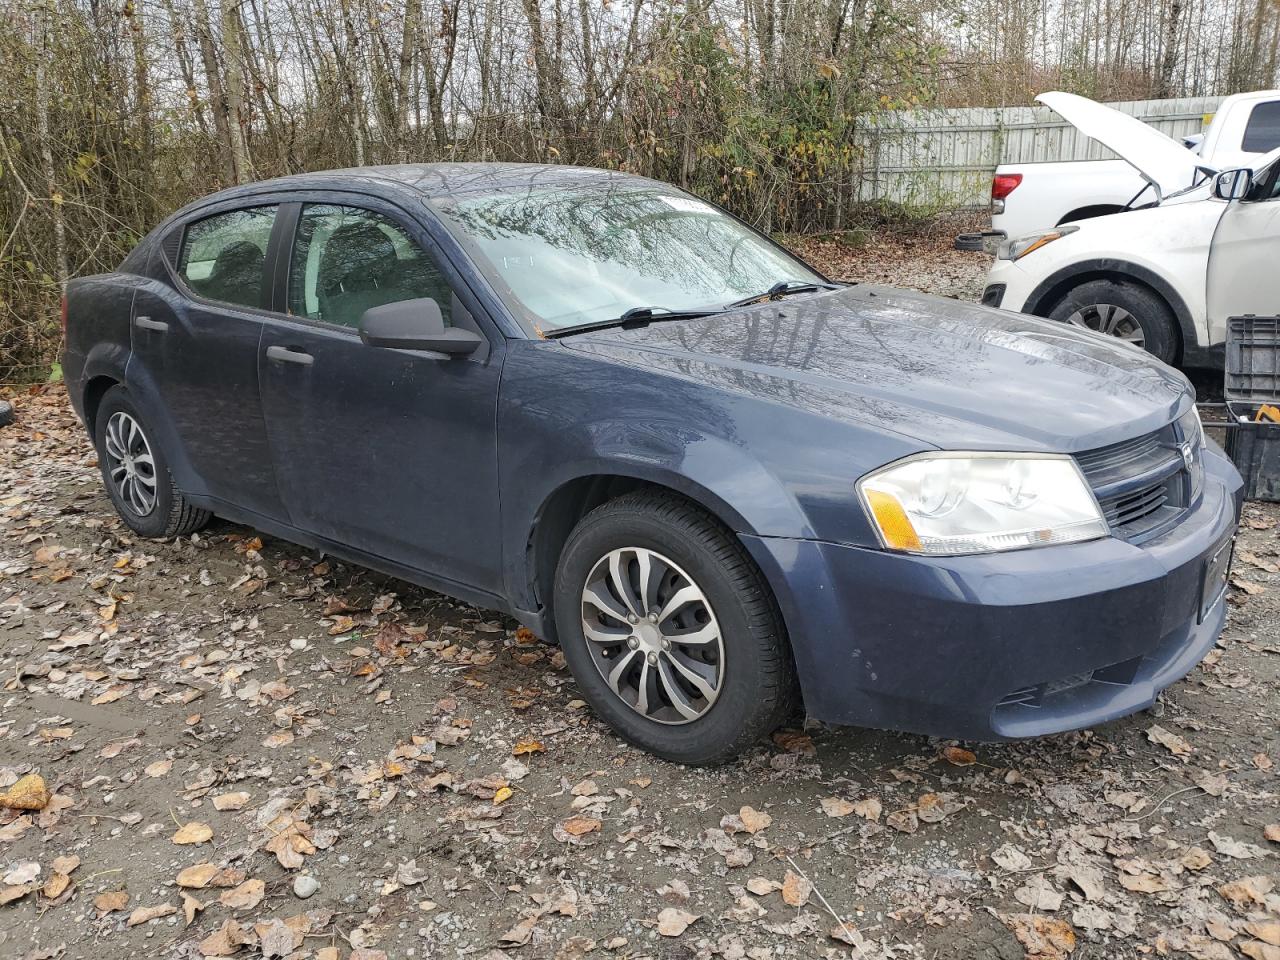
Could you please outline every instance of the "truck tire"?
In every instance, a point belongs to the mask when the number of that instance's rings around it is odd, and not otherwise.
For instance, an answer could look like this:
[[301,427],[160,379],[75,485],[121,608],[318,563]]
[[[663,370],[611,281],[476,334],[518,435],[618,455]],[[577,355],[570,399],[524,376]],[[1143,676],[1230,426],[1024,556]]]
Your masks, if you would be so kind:
[[1172,364],[1177,358],[1180,344],[1177,326],[1173,313],[1163,299],[1145,286],[1120,280],[1098,279],[1085,282],[1071,290],[1047,313],[1050,319],[1108,334],[1141,347],[1164,362]]

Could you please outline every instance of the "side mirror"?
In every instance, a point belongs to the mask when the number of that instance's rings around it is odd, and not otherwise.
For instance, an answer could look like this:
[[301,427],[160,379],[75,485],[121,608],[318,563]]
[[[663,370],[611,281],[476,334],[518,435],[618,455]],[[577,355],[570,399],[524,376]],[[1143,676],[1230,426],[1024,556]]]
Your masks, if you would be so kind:
[[462,328],[445,326],[438,303],[432,298],[418,298],[389,303],[367,309],[361,316],[359,326],[361,340],[369,346],[396,349],[429,351],[449,355],[465,355],[474,352],[482,342],[479,334]]
[[1225,171],[1218,174],[1214,182],[1213,191],[1214,196],[1220,199],[1231,201],[1244,199],[1248,194],[1252,186],[1252,170],[1244,168]]

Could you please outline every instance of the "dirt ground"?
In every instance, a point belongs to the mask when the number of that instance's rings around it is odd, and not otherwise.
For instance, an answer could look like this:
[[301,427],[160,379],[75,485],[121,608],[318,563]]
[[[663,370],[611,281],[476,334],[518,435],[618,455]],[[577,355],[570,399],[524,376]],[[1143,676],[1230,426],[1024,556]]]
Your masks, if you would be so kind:
[[[0,786],[11,803],[39,777],[33,810],[0,808],[0,958],[66,957],[561,958],[981,958],[987,960],[1172,957],[1267,960],[1280,958],[1280,509],[1250,504],[1237,550],[1229,629],[1209,658],[1150,711],[1098,729],[1013,745],[958,744],[872,731],[815,727],[780,732],[734,764],[710,770],[678,768],[625,746],[586,710],[560,657],[503,618],[223,522],[180,542],[139,542],[118,522],[101,490],[93,453],[59,389],[16,396],[18,422],[0,431]],[[880,261],[858,250],[833,275],[919,283],[967,297],[981,284],[982,262],[936,245],[943,262]]]

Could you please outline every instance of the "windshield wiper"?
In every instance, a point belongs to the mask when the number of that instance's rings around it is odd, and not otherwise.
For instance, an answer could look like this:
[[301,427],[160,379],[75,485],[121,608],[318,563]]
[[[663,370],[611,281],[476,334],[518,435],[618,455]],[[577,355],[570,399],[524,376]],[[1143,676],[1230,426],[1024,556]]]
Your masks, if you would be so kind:
[[837,284],[821,282],[783,280],[774,284],[766,291],[729,303],[726,308],[735,308],[778,299],[791,294],[810,292],[815,292],[819,290],[834,290],[839,288]]
[[551,339],[581,333],[604,329],[615,328],[631,329],[646,326],[651,322],[673,320],[694,319],[725,312],[723,308],[711,307],[698,309],[674,310],[659,306],[631,307],[617,318],[572,326],[543,333],[544,338]]

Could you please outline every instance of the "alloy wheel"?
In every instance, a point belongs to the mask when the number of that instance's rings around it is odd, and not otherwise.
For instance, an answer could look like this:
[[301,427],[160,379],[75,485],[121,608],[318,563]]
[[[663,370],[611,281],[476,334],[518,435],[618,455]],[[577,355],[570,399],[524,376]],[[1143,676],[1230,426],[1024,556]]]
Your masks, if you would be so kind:
[[1081,307],[1065,319],[1067,323],[1100,332],[1134,344],[1139,347],[1145,347],[1145,336],[1142,328],[1136,317],[1126,309],[1115,304],[1099,303]]
[[613,694],[645,718],[666,724],[684,724],[699,719],[714,705],[723,684],[725,660],[722,634],[708,597],[694,579],[670,559],[648,548],[624,547],[607,552],[592,568],[581,593],[581,622],[591,659]]
[[104,436],[108,475],[120,499],[139,517],[146,517],[156,508],[157,481],[154,459],[146,436],[137,420],[127,412],[117,411],[108,420]]

